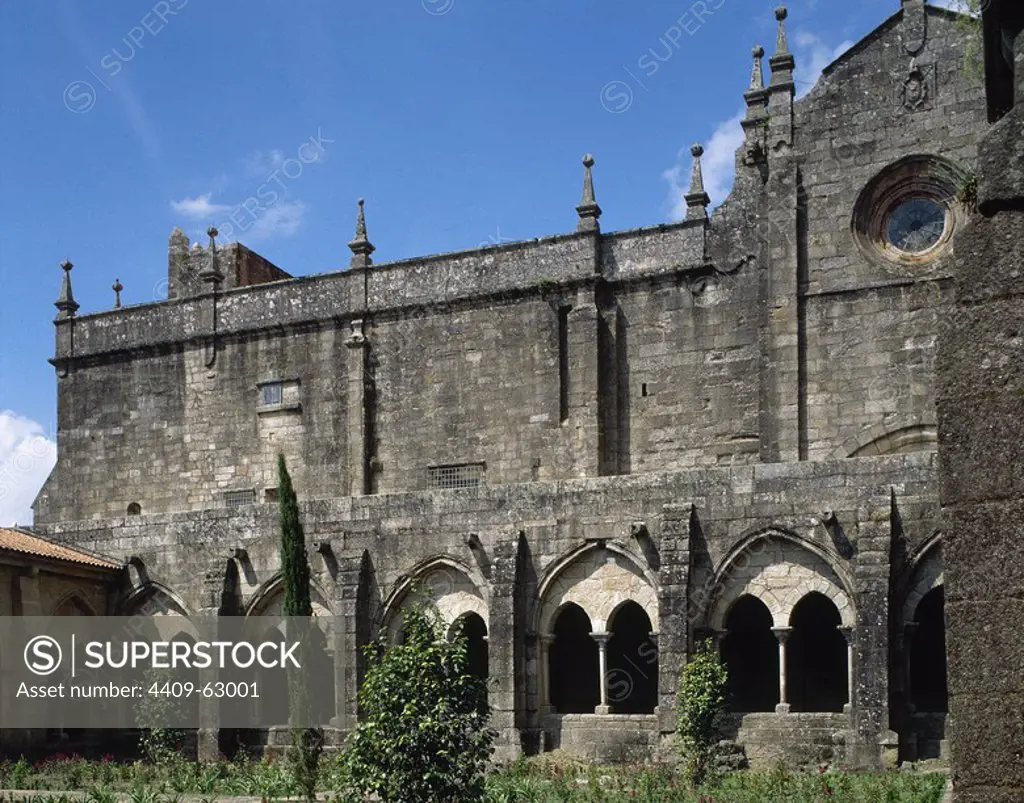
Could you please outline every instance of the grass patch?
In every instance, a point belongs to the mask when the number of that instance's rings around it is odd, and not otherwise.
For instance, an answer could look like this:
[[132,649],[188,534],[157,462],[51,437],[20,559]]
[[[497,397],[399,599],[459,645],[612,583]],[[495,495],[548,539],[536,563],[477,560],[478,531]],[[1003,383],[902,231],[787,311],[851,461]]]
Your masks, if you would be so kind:
[[[939,803],[945,790],[946,776],[933,774],[856,774],[836,772],[791,772],[780,769],[767,773],[743,772],[724,776],[695,792],[688,790],[682,774],[667,765],[595,766],[555,753],[520,761],[488,777],[485,801],[491,803],[620,803],[812,803]],[[0,762],[0,789],[48,790],[51,795],[35,799],[36,803],[60,800],[62,791],[85,791],[95,803],[114,799],[115,794],[140,803],[168,803],[188,794],[212,801],[220,796],[252,796],[273,800],[301,794],[287,761],[241,759],[204,765],[178,756],[157,763],[105,760],[95,761],[59,754],[35,763],[24,760]],[[347,781],[340,761],[334,755],[322,758],[320,789],[338,802],[359,800],[345,795]]]

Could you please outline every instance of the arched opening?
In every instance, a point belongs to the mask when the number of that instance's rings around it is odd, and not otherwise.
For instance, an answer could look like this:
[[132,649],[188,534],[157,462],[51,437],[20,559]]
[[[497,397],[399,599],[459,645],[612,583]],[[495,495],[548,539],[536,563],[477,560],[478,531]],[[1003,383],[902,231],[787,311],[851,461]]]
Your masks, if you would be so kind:
[[[332,653],[328,648],[326,635],[313,619],[311,623],[311,666],[310,673],[312,688],[315,689],[314,708],[319,718],[317,724],[323,726],[328,725],[331,718],[335,716],[336,708],[335,667]],[[287,679],[287,670],[283,670],[285,674]]]
[[459,618],[456,623],[456,629],[461,631],[467,641],[467,646],[469,673],[476,677],[486,680],[489,674],[489,660],[486,624],[481,616],[476,613],[472,612]]
[[652,627],[650,619],[641,606],[632,601],[627,601],[615,612],[610,621],[609,631],[611,635],[607,650],[607,674],[605,680],[608,700],[612,713],[625,714],[652,714],[657,703],[658,679],[658,656],[657,647],[651,636]]
[[948,711],[948,700],[943,586],[939,585],[924,595],[917,607],[915,615],[916,629],[911,643],[910,664],[912,704],[915,710],[921,712],[944,713]]
[[[199,694],[194,693],[186,697],[180,702],[183,718],[186,723],[185,728],[191,730],[199,729]],[[165,673],[171,681],[176,682],[193,684],[193,688],[200,689],[200,681],[199,670],[194,667],[178,667]],[[172,637],[171,641],[190,645],[190,653],[196,642],[195,638],[187,632],[181,631]]]
[[[270,668],[260,666],[258,673],[257,687],[260,691],[258,701],[260,708],[260,727],[286,726],[289,722],[289,700],[287,670],[277,666]],[[265,631],[260,641],[277,643],[285,640],[281,630],[273,626]]]
[[53,616],[90,616],[94,615],[92,609],[80,598],[76,595],[72,595],[59,604],[53,611]]
[[600,703],[598,645],[591,636],[591,621],[585,611],[574,603],[569,603],[559,612],[553,627],[553,640],[549,654],[550,697],[552,705],[558,713],[594,713],[595,707]]
[[127,507],[126,512],[128,516],[138,516],[142,514],[141,505],[137,502],[131,502]]
[[779,701],[779,657],[778,642],[772,631],[773,623],[772,614],[762,601],[750,595],[744,595],[737,600],[730,609],[725,622],[727,634],[721,644],[721,654],[728,671],[728,685],[730,705],[733,711],[746,713],[757,712],[772,712]]
[[489,657],[486,625],[482,617],[474,612],[470,612],[460,617],[453,626],[452,631],[454,635],[462,635],[466,640],[468,670],[469,674],[484,681],[478,703],[481,708],[485,707],[488,701],[488,692],[486,683],[489,675]]
[[848,699],[847,646],[845,638],[840,630],[841,616],[834,603],[827,597],[817,592],[811,592],[801,599],[793,609],[790,619],[791,630],[786,648],[787,699],[793,712],[841,712]]

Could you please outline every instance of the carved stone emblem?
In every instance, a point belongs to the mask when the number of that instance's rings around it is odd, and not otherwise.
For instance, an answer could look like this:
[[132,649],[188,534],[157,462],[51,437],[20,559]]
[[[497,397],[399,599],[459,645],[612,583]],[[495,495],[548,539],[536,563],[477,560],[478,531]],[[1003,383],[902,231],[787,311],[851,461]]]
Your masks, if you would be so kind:
[[897,98],[898,106],[909,113],[932,108],[932,100],[935,94],[935,74],[934,65],[918,65],[916,59],[911,61],[908,74],[902,81],[897,91]]

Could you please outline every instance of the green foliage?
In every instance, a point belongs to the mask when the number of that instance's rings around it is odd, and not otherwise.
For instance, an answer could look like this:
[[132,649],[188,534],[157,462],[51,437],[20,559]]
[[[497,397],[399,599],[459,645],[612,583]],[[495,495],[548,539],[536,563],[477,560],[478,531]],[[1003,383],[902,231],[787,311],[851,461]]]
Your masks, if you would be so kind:
[[677,735],[679,739],[680,750],[688,776],[693,786],[699,786],[713,770],[714,750],[718,734],[718,722],[725,710],[727,678],[727,669],[713,648],[710,641],[705,641],[683,669],[677,696]]
[[[747,772],[728,775],[694,790],[673,769],[663,765],[596,766],[576,760],[558,760],[557,753],[522,760],[486,779],[485,803],[672,803],[800,803],[884,801],[891,803],[940,803],[946,780],[944,775],[911,773],[887,774],[849,774],[838,772],[789,772],[780,768],[768,773]],[[119,795],[121,800],[168,803],[182,793],[210,800],[220,796],[247,796],[270,800],[293,796],[298,790],[287,762],[265,759],[201,764],[178,757],[163,763],[118,763],[107,757],[100,762],[58,754],[32,764],[24,760],[0,762],[0,788],[54,791],[50,794],[30,798],[37,803],[63,803],[69,799],[63,792],[85,792],[88,800],[109,801]],[[324,760],[321,790],[340,790],[349,783],[346,757]],[[329,799],[341,803],[364,803],[363,794],[331,792]]]
[[279,518],[281,533],[281,558],[284,587],[284,615],[288,617],[308,617],[312,615],[312,607],[310,589],[310,571],[307,557],[304,531],[300,522],[297,499],[283,454],[279,455],[278,460],[279,483],[278,487],[279,509]]
[[[299,517],[297,500],[283,455],[278,455],[279,486],[278,490],[281,537],[281,555],[284,591],[284,614],[288,617],[298,617],[288,623],[300,632],[289,633],[299,641],[299,662],[301,667],[308,669],[312,664],[311,656],[312,642],[310,635],[312,608],[310,585],[310,570],[306,551],[305,536]],[[297,783],[309,801],[315,798],[320,756],[323,750],[324,738],[322,729],[310,727],[293,727],[292,732],[292,747],[289,757]],[[305,723],[312,721],[312,704],[309,685],[297,671],[290,667],[288,673],[290,710],[294,723]]]
[[[139,747],[143,755],[151,761],[158,763],[165,760],[179,749],[185,734],[184,730],[166,727],[167,722],[180,721],[184,713],[185,700],[169,694],[145,694],[135,700],[134,704],[136,717],[140,729],[139,736]],[[178,679],[170,670],[147,667],[143,673],[143,687],[147,689],[155,683],[162,685]]]
[[951,10],[959,12],[962,16],[958,19],[957,26],[965,37],[966,45],[963,68],[966,74],[971,77],[981,80],[984,71],[981,14],[985,0],[955,0]]
[[789,772],[782,769],[767,773],[746,772],[728,775],[692,789],[686,781],[666,766],[646,765],[612,767],[576,764],[549,765],[542,760],[531,759],[518,762],[504,772],[488,778],[486,803],[557,803],[770,803],[862,803],[866,801],[890,801],[894,803],[940,803],[946,780],[943,775],[913,774],[847,774],[835,772]]
[[461,634],[452,641],[445,640],[443,625],[437,616],[416,605],[404,614],[405,641],[389,647],[383,638],[367,648],[371,665],[359,693],[362,719],[345,746],[345,762],[348,779],[354,789],[377,794],[384,803],[441,803],[448,801],[467,803],[484,800],[484,773],[496,733],[487,727],[491,712],[485,701],[486,681],[469,674],[466,638]]
[[972,169],[967,172],[962,179],[957,187],[956,200],[973,211],[976,209],[978,200],[978,177],[977,172]]

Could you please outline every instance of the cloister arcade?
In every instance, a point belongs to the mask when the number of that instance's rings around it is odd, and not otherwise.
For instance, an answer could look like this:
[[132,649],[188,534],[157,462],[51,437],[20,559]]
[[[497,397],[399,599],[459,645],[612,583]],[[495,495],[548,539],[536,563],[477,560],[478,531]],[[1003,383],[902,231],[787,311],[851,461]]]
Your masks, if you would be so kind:
[[728,555],[715,573],[713,600],[710,611],[710,629],[718,641],[729,675],[731,707],[737,712],[848,712],[854,695],[853,636],[856,618],[849,583],[834,567],[839,563],[820,547],[781,532],[769,531],[748,538]]
[[540,584],[537,629],[540,652],[540,689],[541,711],[547,713],[654,714],[658,692],[658,604],[655,579],[642,569],[638,560],[622,550],[602,545],[588,545],[555,563]]

